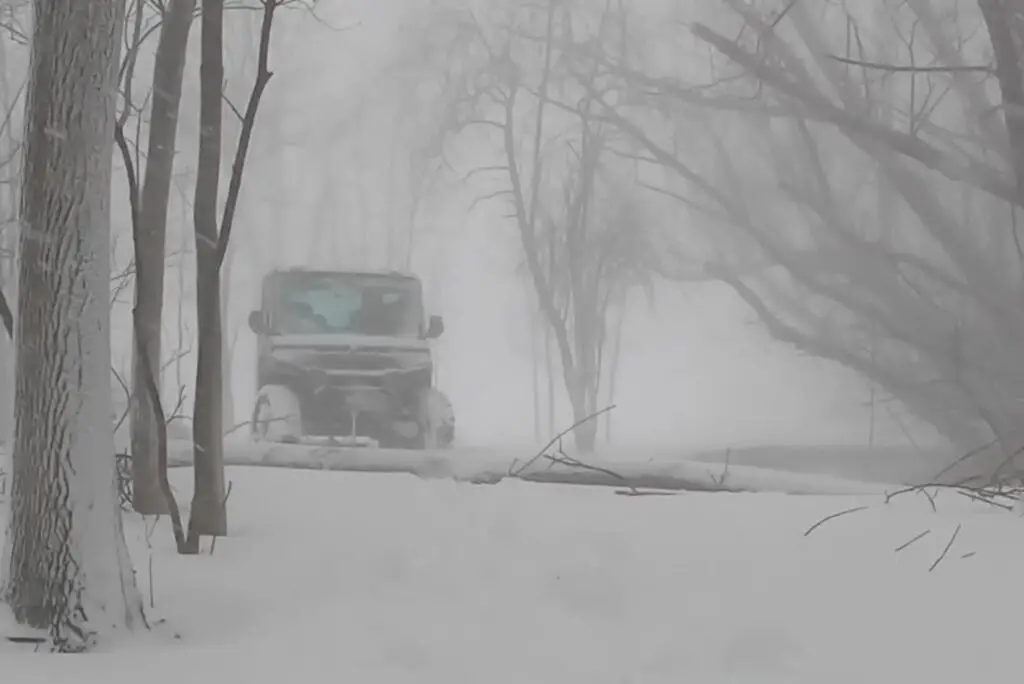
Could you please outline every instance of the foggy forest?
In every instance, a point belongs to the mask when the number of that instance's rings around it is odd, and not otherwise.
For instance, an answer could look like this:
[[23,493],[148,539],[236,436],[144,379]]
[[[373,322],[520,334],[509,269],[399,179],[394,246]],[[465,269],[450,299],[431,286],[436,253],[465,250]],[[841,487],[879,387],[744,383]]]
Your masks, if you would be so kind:
[[276,681],[306,673],[310,681],[815,683],[1007,681],[1019,617],[996,611],[1024,568],[1024,548],[1014,544],[1024,510],[1024,373],[1018,388],[1016,350],[1024,354],[1024,78],[1024,6],[1017,0],[0,0],[0,682]]

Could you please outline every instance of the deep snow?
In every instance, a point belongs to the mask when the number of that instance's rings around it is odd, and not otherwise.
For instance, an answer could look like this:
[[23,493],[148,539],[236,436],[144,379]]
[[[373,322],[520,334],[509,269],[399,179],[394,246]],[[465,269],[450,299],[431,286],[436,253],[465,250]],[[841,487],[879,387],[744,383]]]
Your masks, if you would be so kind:
[[[924,495],[906,495],[887,505],[875,497],[802,497],[779,494],[688,494],[636,497],[617,496],[611,489],[542,485],[511,481],[492,486],[418,479],[413,476],[231,468],[230,538],[218,540],[214,555],[176,557],[166,523],[153,533],[153,620],[166,619],[152,634],[81,659],[5,654],[0,661],[1,681],[178,684],[182,681],[500,683],[806,682],[812,684],[994,681],[1015,673],[1020,637],[1014,612],[1015,579],[1024,571],[1024,528],[1017,516],[942,494],[935,514]],[[135,518],[127,525],[141,589],[149,595],[149,556],[142,522]],[[803,532],[823,516],[860,504],[870,508],[829,521],[806,538]],[[929,573],[957,525],[963,525],[946,558]],[[187,493],[190,470],[172,472],[181,494]],[[926,529],[932,532],[899,553],[893,550]]]

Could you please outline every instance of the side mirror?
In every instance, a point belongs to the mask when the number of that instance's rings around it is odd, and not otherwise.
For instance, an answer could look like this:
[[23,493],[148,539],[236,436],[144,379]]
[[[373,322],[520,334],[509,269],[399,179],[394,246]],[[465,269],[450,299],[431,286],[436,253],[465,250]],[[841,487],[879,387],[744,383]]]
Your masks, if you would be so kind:
[[270,330],[263,312],[261,311],[253,311],[249,314],[248,321],[249,326],[254,333],[258,334],[269,334]]
[[426,339],[434,339],[440,337],[443,333],[445,328],[442,316],[436,315],[430,315],[428,327],[425,336]]

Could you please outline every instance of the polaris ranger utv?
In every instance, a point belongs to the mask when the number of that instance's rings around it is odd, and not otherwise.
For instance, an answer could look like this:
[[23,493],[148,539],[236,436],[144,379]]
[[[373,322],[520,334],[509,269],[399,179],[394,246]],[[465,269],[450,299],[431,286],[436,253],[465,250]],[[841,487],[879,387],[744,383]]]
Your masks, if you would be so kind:
[[261,309],[250,314],[249,323],[258,340],[257,395],[250,425],[255,441],[289,443],[321,443],[418,449],[450,447],[454,439],[454,417],[449,400],[433,386],[434,372],[430,341],[443,334],[443,318],[434,315],[425,320],[421,282],[416,277],[394,272],[317,271],[293,269],[272,271],[263,278]]

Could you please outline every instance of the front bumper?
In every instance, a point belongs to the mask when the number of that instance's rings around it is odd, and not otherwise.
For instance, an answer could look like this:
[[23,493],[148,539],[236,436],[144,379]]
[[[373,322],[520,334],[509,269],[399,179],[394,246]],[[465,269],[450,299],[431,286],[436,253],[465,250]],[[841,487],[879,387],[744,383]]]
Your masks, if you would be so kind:
[[421,427],[418,421],[418,405],[424,388],[429,387],[429,376],[420,369],[376,374],[371,377],[364,373],[357,376],[319,373],[318,381],[312,384],[307,406],[304,412],[304,430],[308,436],[355,440],[363,439],[402,446],[415,444],[420,436]]

